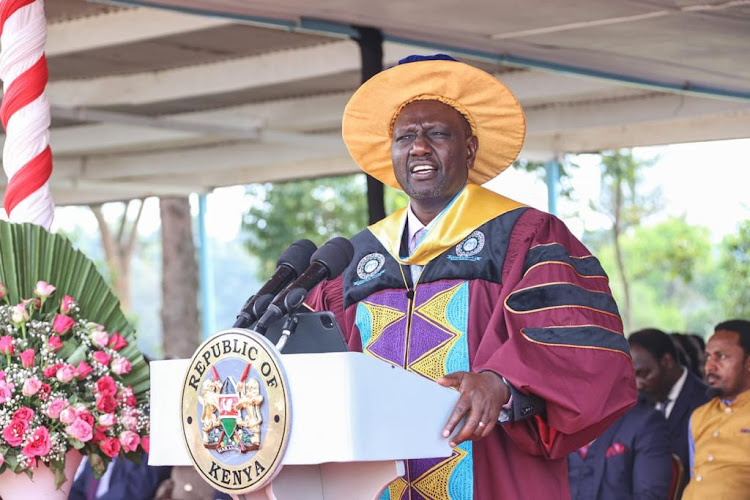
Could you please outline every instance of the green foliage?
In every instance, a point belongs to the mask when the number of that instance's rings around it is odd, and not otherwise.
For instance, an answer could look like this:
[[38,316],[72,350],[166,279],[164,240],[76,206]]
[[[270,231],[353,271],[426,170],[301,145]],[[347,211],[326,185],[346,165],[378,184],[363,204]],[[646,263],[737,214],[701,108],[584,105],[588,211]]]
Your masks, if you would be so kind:
[[711,245],[709,240],[710,234],[708,228],[692,226],[683,218],[672,218],[653,226],[636,228],[632,235],[625,236],[622,242],[628,263],[628,273],[630,277],[656,287],[661,287],[666,283],[675,283],[678,279],[688,286],[692,283],[697,273],[705,272],[705,268],[710,259]]
[[633,324],[633,315],[632,292],[630,288],[630,278],[627,271],[627,260],[621,244],[622,237],[631,229],[637,226],[643,218],[656,210],[656,195],[652,193],[643,194],[640,186],[643,168],[652,165],[654,160],[644,161],[635,158],[630,150],[618,150],[601,153],[601,192],[598,202],[590,202],[591,208],[609,217],[612,221],[611,234],[622,293],[621,314],[626,329],[631,329]]
[[[273,272],[278,257],[289,244],[301,238],[307,238],[320,245],[332,237],[337,236],[351,237],[366,227],[367,221],[366,181],[362,173],[344,176],[312,179],[249,186],[247,191],[252,200],[252,205],[245,214],[242,226],[247,238],[246,244],[250,254],[259,257],[262,276],[270,276]],[[386,187],[386,207],[388,211],[406,206],[408,199],[404,194]]]
[[736,234],[726,236],[721,243],[720,267],[722,271],[723,278],[720,289],[723,302],[725,319],[732,318],[750,318],[750,221],[744,221],[739,227]]
[[[750,222],[743,224],[736,234],[727,236],[718,247],[711,244],[709,229],[688,224],[684,217],[671,217],[653,226],[636,228],[631,232],[621,237],[621,246],[631,287],[632,303],[632,322],[627,331],[650,327],[656,327],[669,332],[710,332],[714,324],[731,317],[750,317]],[[610,286],[620,307],[624,304],[624,293],[613,245],[603,232],[585,234],[584,240],[600,260],[610,279]]]
[[47,303],[44,312],[49,312],[59,305],[59,299],[65,295],[74,297],[87,319],[103,325],[111,332],[117,331],[130,343],[120,353],[133,362],[132,371],[123,378],[125,383],[132,387],[137,396],[145,394],[149,386],[148,368],[137,347],[136,334],[119,307],[119,301],[92,262],[81,252],[75,249],[65,237],[50,233],[35,224],[14,224],[0,221],[0,281],[8,287],[8,300],[14,304],[30,296],[40,279],[57,287],[55,296],[58,300],[56,304]]
[[631,150],[617,150],[601,152],[601,189],[599,203],[590,203],[593,209],[610,217],[620,234],[639,224],[643,218],[657,211],[660,207],[658,191],[644,192],[642,185],[643,170],[655,164],[655,159],[642,160],[634,157]]

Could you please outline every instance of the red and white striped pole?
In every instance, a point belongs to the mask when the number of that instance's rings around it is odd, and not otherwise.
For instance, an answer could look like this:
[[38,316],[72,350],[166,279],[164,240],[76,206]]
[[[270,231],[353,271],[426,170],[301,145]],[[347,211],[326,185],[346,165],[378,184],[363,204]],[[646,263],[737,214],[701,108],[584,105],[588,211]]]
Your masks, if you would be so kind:
[[4,207],[12,222],[31,222],[49,229],[54,216],[54,205],[48,183],[52,170],[52,158],[49,142],[50,110],[48,101],[44,91],[48,78],[47,64],[44,49],[46,38],[46,23],[43,0],[1,0],[0,5],[0,74],[4,87],[4,93],[0,110],[0,119],[6,131],[6,138],[3,150],[3,167],[8,177],[8,183],[3,202]]

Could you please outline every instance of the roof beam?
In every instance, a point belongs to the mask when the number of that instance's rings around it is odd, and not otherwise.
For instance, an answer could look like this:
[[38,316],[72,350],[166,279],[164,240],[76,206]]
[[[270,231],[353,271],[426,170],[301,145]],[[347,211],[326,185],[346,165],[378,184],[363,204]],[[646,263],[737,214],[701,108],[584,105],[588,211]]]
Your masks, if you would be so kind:
[[586,129],[585,128],[557,133],[532,134],[528,137],[521,156],[528,150],[529,152],[547,151],[555,153],[573,153],[594,152],[625,147],[636,147],[719,140],[738,139],[750,137],[750,111],[747,110],[709,117],[675,120],[668,120],[650,123],[626,124]]
[[132,43],[194,31],[234,24],[231,20],[186,14],[160,9],[135,8],[131,9],[114,11],[94,16],[50,24],[47,31],[47,42],[45,50],[48,57],[60,56],[73,53]]
[[82,107],[78,108],[65,108],[52,105],[50,110],[53,117],[70,119],[84,122],[91,121],[111,123],[125,125],[141,126],[152,128],[188,132],[196,134],[209,135],[238,139],[257,139],[259,135],[257,128],[245,128],[215,124],[206,124],[194,121],[176,120],[169,117],[151,117],[125,113],[106,111]]
[[355,42],[346,40],[292,50],[269,53],[213,63],[153,72],[103,77],[87,80],[69,80],[50,83],[46,89],[51,103],[72,107],[82,106],[95,107],[118,105],[140,105],[169,100],[173,100],[238,91],[263,86],[278,85],[303,79],[332,75],[359,67],[359,51]]
[[553,105],[527,109],[526,114],[529,131],[535,133],[552,133],[559,134],[574,130],[583,129],[590,130],[596,127],[606,127],[671,122],[723,114],[738,111],[750,111],[750,104],[680,95],[659,93],[649,95],[597,100],[584,103]]
[[88,156],[77,158],[62,158],[55,162],[55,172],[62,177],[82,177],[92,180],[110,180],[121,179],[126,182],[152,176],[157,172],[173,179],[176,174],[182,179],[197,172],[207,172],[237,168],[266,168],[270,165],[281,163],[303,162],[334,156],[348,156],[343,141],[336,134],[316,136],[320,147],[312,148],[301,148],[291,147],[286,143],[238,143],[216,144],[206,147],[187,148],[183,147],[171,150],[112,155]]

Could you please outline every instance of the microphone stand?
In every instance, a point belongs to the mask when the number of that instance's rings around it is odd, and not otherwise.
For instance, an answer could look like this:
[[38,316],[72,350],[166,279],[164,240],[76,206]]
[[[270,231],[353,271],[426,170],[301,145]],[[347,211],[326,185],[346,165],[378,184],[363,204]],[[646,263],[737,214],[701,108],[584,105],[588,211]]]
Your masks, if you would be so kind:
[[276,348],[281,352],[285,346],[289,338],[296,330],[297,326],[299,322],[299,319],[296,313],[292,313],[288,315],[288,316],[282,327],[281,336],[276,344]]

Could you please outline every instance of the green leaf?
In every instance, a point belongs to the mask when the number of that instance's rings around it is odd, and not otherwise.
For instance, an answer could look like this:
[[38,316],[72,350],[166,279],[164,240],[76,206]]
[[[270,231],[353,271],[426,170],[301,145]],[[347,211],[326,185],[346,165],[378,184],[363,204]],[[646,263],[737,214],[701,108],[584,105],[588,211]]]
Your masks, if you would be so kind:
[[[50,233],[39,226],[27,223],[19,224],[0,221],[0,280],[9,289],[8,297],[11,303],[18,303],[21,299],[30,297],[37,281],[42,280],[56,286],[56,293],[45,302],[44,309],[48,314],[56,311],[63,296],[71,295],[78,303],[83,318],[103,325],[108,332],[118,332],[131,344],[120,353],[131,362],[133,369],[123,380],[132,387],[137,399],[149,390],[148,377],[148,368],[142,355],[138,350],[135,330],[121,310],[119,301],[104,278],[98,272],[94,263],[72,245],[64,236]],[[86,349],[67,338],[61,352],[69,364],[76,364],[85,358]]]
[[54,473],[55,479],[55,486],[58,490],[67,479],[65,475],[64,468],[64,462],[52,462],[50,465]]

